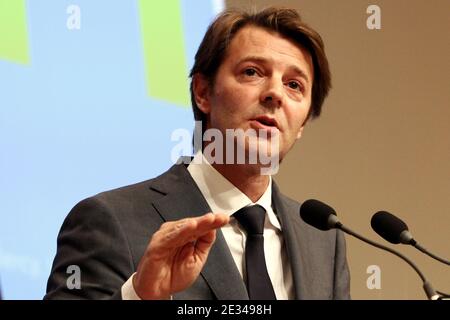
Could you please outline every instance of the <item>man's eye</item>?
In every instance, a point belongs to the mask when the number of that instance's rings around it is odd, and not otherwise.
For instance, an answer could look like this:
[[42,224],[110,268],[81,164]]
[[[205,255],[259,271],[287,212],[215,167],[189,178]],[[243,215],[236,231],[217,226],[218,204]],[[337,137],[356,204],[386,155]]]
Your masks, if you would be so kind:
[[302,89],[301,83],[300,85],[298,82],[294,81],[289,81],[288,84],[288,86],[292,89],[301,91]]
[[244,74],[247,76],[255,76],[257,73],[255,69],[251,68],[248,68],[244,70]]

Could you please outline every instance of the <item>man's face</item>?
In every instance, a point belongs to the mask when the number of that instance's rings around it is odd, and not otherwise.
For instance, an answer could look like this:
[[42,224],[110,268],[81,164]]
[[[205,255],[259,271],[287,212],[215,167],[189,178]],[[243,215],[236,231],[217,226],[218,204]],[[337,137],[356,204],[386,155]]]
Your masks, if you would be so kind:
[[[213,88],[208,85],[207,80],[200,76],[194,79],[194,89],[198,106],[207,116],[207,128],[217,128],[225,135],[226,129],[242,129],[267,130],[269,135],[278,134],[279,140],[279,156],[281,160],[301,135],[303,128],[311,103],[311,94],[313,79],[313,70],[312,59],[308,52],[291,41],[277,33],[271,32],[257,26],[246,26],[237,33],[231,42],[224,60],[217,72]],[[247,149],[252,147],[247,145]]]

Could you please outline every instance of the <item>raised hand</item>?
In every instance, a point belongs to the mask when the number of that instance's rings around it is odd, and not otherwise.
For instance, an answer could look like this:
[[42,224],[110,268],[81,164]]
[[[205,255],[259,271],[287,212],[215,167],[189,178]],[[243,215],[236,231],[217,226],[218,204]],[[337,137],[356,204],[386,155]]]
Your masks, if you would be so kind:
[[133,286],[138,296],[143,299],[168,299],[172,294],[184,290],[194,283],[205,263],[216,236],[216,229],[226,225],[229,221],[229,216],[222,214],[215,214],[209,213],[199,217],[189,218],[164,223],[151,239],[143,256],[138,266],[137,272],[133,279]]

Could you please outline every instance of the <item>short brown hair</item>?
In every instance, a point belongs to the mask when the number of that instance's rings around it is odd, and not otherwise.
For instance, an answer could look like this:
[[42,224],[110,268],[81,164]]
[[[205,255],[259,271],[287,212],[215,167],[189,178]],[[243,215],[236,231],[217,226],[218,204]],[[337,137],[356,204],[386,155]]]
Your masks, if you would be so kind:
[[331,76],[328,61],[325,54],[323,41],[319,34],[302,21],[298,12],[294,9],[279,7],[271,7],[255,13],[249,13],[244,11],[232,10],[228,10],[220,14],[209,27],[203,39],[195,56],[195,61],[190,73],[191,81],[190,89],[192,106],[195,120],[201,120],[203,123],[203,131],[206,127],[206,116],[198,107],[195,100],[192,77],[198,73],[206,77],[210,84],[213,85],[217,71],[224,59],[228,48],[233,38],[239,30],[246,26],[251,25],[261,27],[271,31],[277,32],[298,44],[309,52],[312,58],[314,71],[314,77],[312,89],[312,100],[308,118],[314,118],[320,115],[323,102],[331,87]]

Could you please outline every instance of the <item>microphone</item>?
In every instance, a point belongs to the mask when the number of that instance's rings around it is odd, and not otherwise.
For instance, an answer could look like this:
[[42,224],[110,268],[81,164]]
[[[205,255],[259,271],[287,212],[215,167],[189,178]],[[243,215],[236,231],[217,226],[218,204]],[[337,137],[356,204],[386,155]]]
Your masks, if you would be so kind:
[[368,239],[354,232],[345,226],[340,222],[334,209],[326,204],[320,201],[311,198],[303,203],[300,208],[300,216],[306,223],[316,228],[324,231],[332,229],[339,229],[348,234],[352,235],[360,240],[378,248],[394,254],[408,263],[418,274],[422,280],[423,284],[423,288],[428,299],[433,300],[437,300],[441,298],[432,287],[431,283],[427,281],[423,274],[414,263],[405,256],[398,252]]
[[411,245],[420,251],[437,260],[445,264],[450,265],[450,261],[446,260],[435,255],[417,243],[417,242],[409,231],[406,223],[399,218],[392,214],[388,212],[384,211],[379,211],[372,216],[371,221],[371,225],[373,230],[379,235],[387,241],[394,244],[398,244],[400,243],[404,244]]

